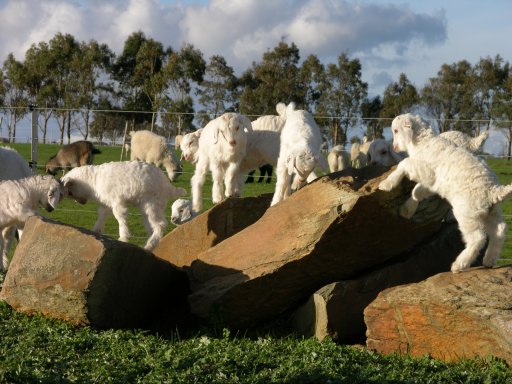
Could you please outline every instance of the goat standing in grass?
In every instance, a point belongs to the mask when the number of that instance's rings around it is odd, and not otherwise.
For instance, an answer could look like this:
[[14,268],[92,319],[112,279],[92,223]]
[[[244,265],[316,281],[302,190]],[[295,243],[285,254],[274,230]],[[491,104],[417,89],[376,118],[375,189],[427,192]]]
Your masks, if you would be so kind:
[[162,237],[167,225],[165,210],[169,200],[178,198],[186,194],[185,189],[174,187],[169,181],[164,172],[154,165],[139,161],[108,162],[100,165],[92,165],[76,168],[66,174],[62,179],[67,195],[79,203],[84,204],[89,200],[97,201],[100,205],[98,209],[98,218],[93,228],[95,232],[103,233],[106,219],[113,213],[119,224],[119,240],[127,242],[130,235],[127,220],[129,205],[135,205],[141,210],[145,228],[148,233],[149,237],[144,247],[150,251],[156,246]]
[[[28,164],[17,151],[9,147],[0,147],[0,181],[9,180],[15,180],[30,176],[33,174]],[[0,249],[1,256],[4,264],[2,265],[7,265],[8,257],[12,244],[13,244],[16,230],[16,226],[8,226],[1,230],[3,245]]]
[[246,154],[247,136],[252,130],[251,122],[246,116],[235,113],[226,113],[209,122],[203,129],[199,138],[199,144],[195,172],[191,180],[193,210],[199,213],[202,209],[202,192],[208,169],[212,172],[213,185],[212,190],[212,199],[214,204],[218,203],[223,200],[224,196],[228,197],[233,196],[239,197],[238,182],[240,175],[240,165]]
[[[57,206],[64,194],[64,190],[59,181],[48,175],[35,175],[16,180],[9,180],[0,182],[0,230],[13,226],[17,228],[21,237],[26,220],[30,217],[38,214],[39,207],[43,207],[50,212]],[[3,253],[0,270],[5,271],[8,266],[7,254]],[[0,250],[4,250],[4,239],[0,236]]]
[[45,166],[45,172],[54,176],[58,171],[62,169],[64,173],[69,170],[75,167],[92,164],[94,154],[99,154],[102,152],[94,147],[92,143],[88,141],[82,140],[64,146],[60,148],[56,155],[50,157]]

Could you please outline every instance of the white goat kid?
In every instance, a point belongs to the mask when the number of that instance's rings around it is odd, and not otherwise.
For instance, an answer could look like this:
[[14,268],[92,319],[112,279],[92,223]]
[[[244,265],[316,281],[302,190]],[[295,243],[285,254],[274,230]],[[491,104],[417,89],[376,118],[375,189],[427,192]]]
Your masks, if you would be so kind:
[[392,122],[393,146],[395,151],[406,151],[409,157],[400,162],[395,170],[379,185],[379,189],[389,191],[396,187],[404,176],[418,183],[413,190],[411,199],[419,201],[432,194],[438,194],[452,205],[454,217],[457,221],[465,243],[465,248],[457,257],[451,268],[452,272],[458,272],[469,268],[486,242],[486,234],[489,238],[489,244],[483,260],[484,267],[494,266],[502,248],[505,237],[506,225],[503,219],[499,203],[512,195],[512,185],[500,186],[496,176],[485,163],[466,150],[457,146],[452,142],[436,135],[427,122],[417,115],[405,114],[396,117]]
[[219,203],[225,197],[238,196],[237,187],[241,163],[246,153],[247,133],[252,131],[251,121],[245,116],[235,113],[226,113],[211,121],[204,127],[199,140],[199,148],[197,154],[197,160],[195,172],[191,180],[193,209],[197,212],[202,211],[202,191],[208,169],[212,172],[213,185],[212,190],[212,199],[214,204]]
[[[0,230],[14,226],[19,229],[20,239],[26,221],[29,217],[37,215],[39,207],[43,207],[50,212],[57,206],[64,194],[64,190],[60,182],[50,175],[36,175],[14,180],[8,180],[0,182],[0,210]],[[7,253],[3,253],[4,246],[5,246],[3,237],[0,237],[0,249],[2,250],[2,261],[0,268],[3,272],[7,269],[8,265]]]
[[192,207],[192,203],[190,200],[182,199],[181,198],[174,201],[171,208],[171,222],[176,225],[180,225],[185,223],[197,216],[197,213],[193,211]]
[[[7,180],[15,180],[30,176],[33,174],[28,164],[17,151],[9,147],[0,147],[0,164],[2,165],[0,168],[0,181]],[[1,234],[3,242],[3,247],[0,247],[0,251],[3,262],[3,265],[7,265],[9,253],[13,243],[16,229],[13,225],[2,229]]]
[[81,204],[85,204],[89,199],[99,203],[98,218],[93,228],[95,232],[103,233],[106,220],[112,212],[119,224],[119,240],[127,242],[130,236],[127,220],[129,205],[135,205],[141,210],[145,228],[148,233],[149,237],[144,247],[150,251],[156,246],[163,235],[167,225],[165,211],[168,201],[186,195],[185,189],[174,187],[169,181],[162,170],[153,165],[138,161],[125,161],[123,162],[112,162],[94,166],[84,166],[74,169],[65,175],[62,179],[67,195]]
[[330,173],[335,172],[350,168],[350,156],[348,152],[344,148],[342,145],[335,145],[331,150],[328,155],[327,160]]
[[188,161],[194,164],[197,162],[197,154],[199,147],[199,139],[201,135],[203,129],[201,128],[195,131],[184,135],[180,142],[181,155],[181,159]]
[[131,149],[130,160],[140,160],[151,164],[155,164],[158,167],[163,166],[166,170],[171,181],[176,181],[182,170],[181,164],[171,146],[167,144],[165,138],[147,130],[143,130],[139,131],[134,131],[130,132],[131,138]]
[[484,131],[478,136],[474,138],[462,132],[458,131],[447,131],[440,134],[440,136],[455,143],[458,146],[464,148],[469,151],[475,153],[481,150],[483,145],[489,136],[489,131]]
[[286,122],[281,133],[280,149],[276,173],[277,177],[276,188],[271,204],[274,205],[288,197],[291,192],[292,176],[295,173],[296,180],[299,187],[305,183],[307,179],[317,166],[320,166],[325,173],[328,170],[327,163],[321,152],[322,140],[320,130],[313,117],[309,112],[302,110],[295,110],[295,106],[291,104],[287,106],[286,117]]
[[381,139],[376,139],[371,141],[367,153],[367,157],[369,164],[375,165],[392,166],[402,161],[405,157],[405,153],[398,153],[394,151],[392,141]]

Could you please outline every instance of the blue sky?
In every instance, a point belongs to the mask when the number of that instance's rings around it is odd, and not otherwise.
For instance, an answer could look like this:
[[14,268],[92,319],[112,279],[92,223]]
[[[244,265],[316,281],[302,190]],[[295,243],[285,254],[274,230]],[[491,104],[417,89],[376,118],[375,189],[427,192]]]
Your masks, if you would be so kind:
[[107,44],[119,54],[127,37],[138,29],[167,45],[178,48],[185,42],[192,43],[202,51],[207,59],[214,54],[223,55],[229,64],[239,73],[261,58],[264,52],[276,46],[280,39],[296,43],[303,58],[314,53],[325,63],[334,62],[339,54],[344,52],[361,60],[363,67],[363,79],[369,83],[370,94],[381,94],[387,84],[398,79],[399,73],[404,72],[416,86],[422,87],[429,78],[435,75],[443,63],[452,63],[465,59],[475,64],[481,57],[500,55],[507,61],[512,61],[512,21],[512,0],[452,0],[406,1],[382,0],[157,0],[0,0],[0,58],[2,62],[10,51],[22,60],[26,50],[33,43],[50,40],[57,32],[70,33],[80,40],[94,39]]

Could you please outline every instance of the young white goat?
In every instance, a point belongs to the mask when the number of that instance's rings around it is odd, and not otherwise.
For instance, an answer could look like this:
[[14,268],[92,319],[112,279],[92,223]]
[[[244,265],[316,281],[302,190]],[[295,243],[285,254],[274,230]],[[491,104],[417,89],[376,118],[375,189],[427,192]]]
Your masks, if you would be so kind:
[[397,164],[405,158],[405,153],[398,153],[393,150],[393,146],[392,141],[381,139],[376,139],[371,141],[366,155],[368,160],[368,164],[376,165],[391,166]]
[[192,203],[190,200],[182,199],[181,198],[174,201],[171,208],[171,222],[176,225],[180,225],[191,220],[198,215],[192,208]]
[[143,161],[151,164],[155,164],[158,167],[163,166],[167,172],[168,176],[171,181],[176,181],[182,170],[181,164],[170,145],[167,145],[165,138],[147,130],[142,130],[140,131],[134,131],[130,132],[131,138],[131,150],[130,159]]
[[191,180],[193,209],[197,212],[202,211],[202,192],[208,168],[212,173],[213,184],[212,191],[212,199],[214,204],[219,203],[225,197],[238,196],[237,187],[241,163],[246,153],[247,133],[252,131],[251,121],[245,116],[235,113],[226,113],[211,121],[204,127],[199,139],[199,148],[197,154],[197,160],[195,172]]
[[[32,175],[32,172],[28,164],[17,151],[9,147],[0,147],[0,181],[7,180],[14,180],[24,178]],[[16,226],[9,226],[2,229],[1,234],[3,241],[3,247],[0,248],[1,257],[3,261],[3,265],[7,265],[9,253],[13,243],[16,230]]]
[[295,173],[298,188],[305,183],[307,179],[314,170],[316,166],[320,166],[325,173],[328,170],[327,163],[321,152],[322,140],[320,130],[313,117],[309,112],[302,110],[296,110],[294,105],[290,104],[286,110],[286,122],[282,130],[280,138],[280,149],[276,173],[277,177],[276,188],[271,204],[274,205],[288,197],[291,193],[292,177]]
[[201,135],[203,129],[201,128],[195,131],[184,135],[180,142],[181,155],[181,159],[188,161],[194,164],[197,162],[197,154],[199,147],[199,139]]
[[[0,182],[0,215],[0,230],[11,227],[17,227],[21,238],[26,220],[31,216],[37,215],[39,207],[43,207],[50,212],[57,206],[63,196],[64,192],[62,185],[53,176],[47,175],[36,175],[14,180],[8,180]],[[0,248],[2,251],[2,261],[0,268],[3,272],[7,269],[8,265],[7,253],[3,253],[4,245],[4,239],[0,236]]]
[[186,191],[182,188],[177,188],[170,184],[163,171],[153,165],[138,161],[126,161],[122,162],[112,162],[94,166],[84,166],[74,169],[65,175],[62,179],[67,195],[79,203],[84,204],[90,199],[99,202],[98,218],[92,230],[102,234],[106,220],[112,212],[119,224],[119,240],[127,242],[130,236],[127,221],[128,205],[135,205],[141,210],[145,228],[149,236],[144,248],[151,250],[156,246],[163,235],[167,225],[165,210],[168,201],[185,195]]
[[[435,134],[427,122],[417,115],[406,114],[397,116],[392,122],[393,144],[394,151],[406,151],[409,156],[400,162],[395,170],[378,186],[380,190],[389,191],[395,188],[405,176],[418,183],[413,189],[411,201],[417,202],[436,193],[451,204],[454,216],[457,221],[465,243],[465,248],[457,257],[451,268],[452,272],[458,272],[467,269],[475,259],[489,236],[489,243],[483,261],[484,266],[489,267],[494,266],[502,248],[507,227],[503,219],[499,203],[512,195],[512,185],[500,186],[496,175],[488,167],[485,163],[466,150]],[[407,202],[403,212],[407,217]]]
[[328,155],[327,160],[330,173],[335,172],[350,168],[351,164],[350,163],[350,156],[348,152],[343,149],[345,148],[341,145],[335,145],[331,150]]
[[460,131],[447,131],[440,134],[440,136],[455,143],[458,146],[464,148],[469,151],[475,153],[481,150],[483,145],[489,136],[489,131],[484,131],[478,136],[474,138]]

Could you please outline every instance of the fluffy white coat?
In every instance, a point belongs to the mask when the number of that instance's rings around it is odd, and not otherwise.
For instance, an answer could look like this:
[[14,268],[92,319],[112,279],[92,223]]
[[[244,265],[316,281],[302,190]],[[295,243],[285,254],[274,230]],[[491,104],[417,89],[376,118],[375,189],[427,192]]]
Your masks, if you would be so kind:
[[158,167],[163,166],[167,172],[168,176],[171,181],[176,181],[182,171],[182,167],[180,162],[171,146],[167,145],[165,138],[147,130],[143,130],[139,131],[134,131],[130,132],[131,138],[131,149],[130,160],[140,160],[151,164],[155,164]]
[[[0,147],[0,181],[7,180],[14,180],[24,178],[32,175],[32,171],[26,162],[17,151],[9,147]],[[16,230],[16,226],[9,226],[1,229],[1,234],[4,246],[0,245],[0,251],[3,264],[0,267],[4,266],[6,270],[8,263],[8,255],[13,243]],[[21,238],[21,230],[18,231]]]
[[[57,206],[64,194],[64,190],[61,184],[52,175],[36,175],[14,180],[8,180],[0,182],[0,209],[0,230],[14,226],[20,230],[20,237],[26,221],[30,217],[38,214],[38,210],[41,206],[50,212]],[[0,265],[0,269],[4,271],[8,268],[8,261],[7,257],[2,257],[2,265]],[[0,248],[4,250],[4,239],[0,236]]]
[[[489,236],[489,243],[482,263],[487,267],[494,266],[502,248],[505,237],[506,227],[499,204],[512,194],[512,185],[500,186],[496,176],[484,162],[466,150],[435,134],[427,122],[417,115],[405,114],[396,117],[392,123],[393,147],[396,152],[406,151],[409,157],[400,162],[395,170],[378,186],[380,190],[389,191],[395,188],[405,176],[418,183],[413,190],[411,200],[417,202],[432,194],[437,194],[448,201],[452,207],[454,216],[457,221],[465,243],[465,249],[458,255],[451,268],[452,272],[458,272],[467,269],[475,259]],[[403,213],[407,217],[409,206],[405,205]],[[417,205],[413,205],[413,212]]]
[[220,203],[224,197],[239,196],[237,188],[240,172],[240,165],[246,154],[247,136],[253,130],[250,120],[244,115],[228,112],[211,121],[204,127],[199,139],[199,148],[197,152],[197,161],[194,175],[191,180],[193,210],[199,213],[202,209],[202,191],[208,169],[212,172],[213,185],[212,190],[212,199],[214,204]]
[[163,235],[167,225],[165,211],[168,201],[186,195],[185,189],[173,187],[161,169],[153,165],[138,161],[125,161],[121,162],[113,162],[96,165],[83,166],[72,170],[61,179],[66,190],[66,194],[81,204],[85,204],[89,199],[99,203],[98,218],[92,230],[102,234],[106,220],[112,212],[119,224],[119,240],[127,242],[130,236],[127,221],[129,205],[137,206],[141,211],[144,221],[145,228],[149,236],[144,248],[151,250],[157,245]]
[[294,105],[287,105],[286,118],[286,122],[282,130],[280,138],[280,149],[276,172],[277,179],[275,192],[271,204],[274,205],[288,197],[291,193],[292,177],[295,173],[296,180],[299,187],[304,183],[317,166],[320,166],[325,173],[328,170],[327,163],[321,152],[322,139],[320,130],[313,117],[310,113],[304,110],[296,110]]

